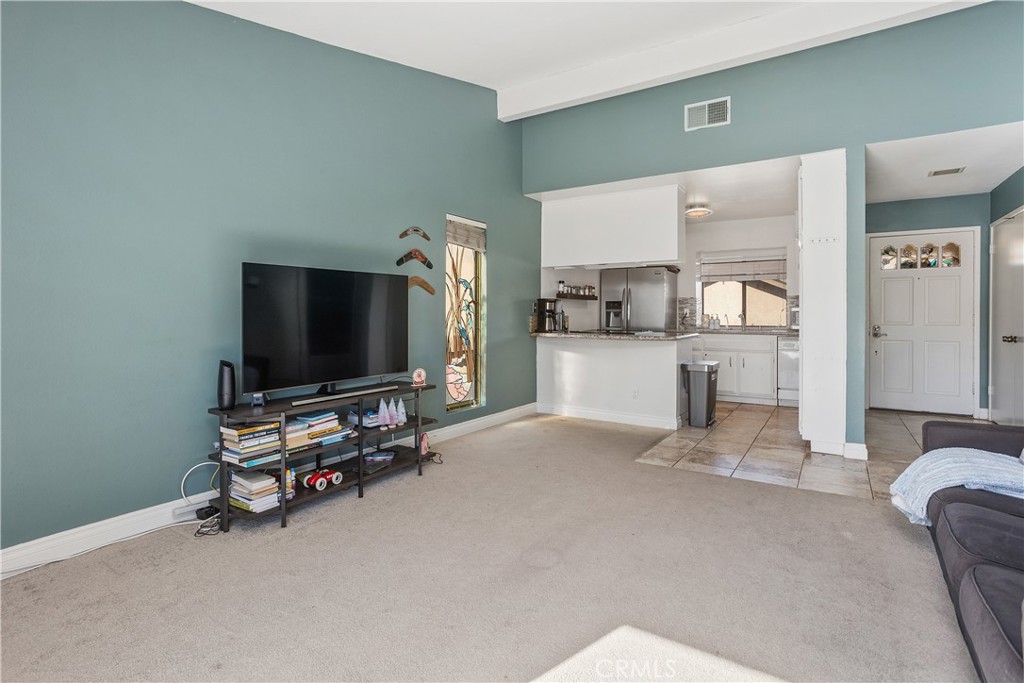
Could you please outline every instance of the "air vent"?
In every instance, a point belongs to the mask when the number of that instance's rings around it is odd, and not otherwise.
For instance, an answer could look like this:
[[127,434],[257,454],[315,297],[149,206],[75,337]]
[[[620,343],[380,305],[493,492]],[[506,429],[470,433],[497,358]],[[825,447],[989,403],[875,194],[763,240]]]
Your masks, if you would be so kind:
[[960,167],[956,168],[950,168],[946,169],[934,170],[928,172],[928,176],[931,177],[960,174],[964,171],[966,167]]
[[731,96],[692,104],[685,106],[685,114],[684,131],[690,131],[714,126],[728,125],[731,121]]

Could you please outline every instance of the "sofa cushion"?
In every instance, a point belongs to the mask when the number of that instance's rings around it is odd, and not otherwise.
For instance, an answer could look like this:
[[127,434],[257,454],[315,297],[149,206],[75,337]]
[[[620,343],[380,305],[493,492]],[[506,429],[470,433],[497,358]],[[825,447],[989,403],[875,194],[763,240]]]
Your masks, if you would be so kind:
[[961,582],[968,569],[984,561],[1018,570],[1024,571],[1024,518],[966,503],[951,503],[943,507],[935,529],[935,540],[945,571],[951,597],[956,603]]
[[964,635],[982,679],[990,682],[1024,680],[1024,660],[1022,656],[1022,603],[1024,599],[1024,572],[985,563],[976,565],[967,570],[959,589],[959,609]]
[[951,503],[968,503],[1024,518],[1024,500],[993,492],[979,489],[968,489],[962,486],[938,490],[929,500],[927,510],[933,529],[936,525],[940,514],[944,506]]

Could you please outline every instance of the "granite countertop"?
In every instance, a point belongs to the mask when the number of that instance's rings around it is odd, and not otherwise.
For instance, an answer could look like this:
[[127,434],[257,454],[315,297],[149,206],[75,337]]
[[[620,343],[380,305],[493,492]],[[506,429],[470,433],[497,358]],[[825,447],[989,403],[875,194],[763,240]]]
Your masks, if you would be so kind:
[[709,335],[725,334],[738,335],[759,335],[774,336],[799,337],[799,330],[795,330],[787,328],[748,328],[744,330],[740,328],[722,328],[718,329],[698,328],[694,330],[702,336]]
[[696,332],[684,330],[671,330],[664,332],[660,332],[625,334],[612,334],[594,331],[547,332],[531,333],[532,337],[568,339],[600,339],[630,341],[672,341],[695,338],[699,336]]

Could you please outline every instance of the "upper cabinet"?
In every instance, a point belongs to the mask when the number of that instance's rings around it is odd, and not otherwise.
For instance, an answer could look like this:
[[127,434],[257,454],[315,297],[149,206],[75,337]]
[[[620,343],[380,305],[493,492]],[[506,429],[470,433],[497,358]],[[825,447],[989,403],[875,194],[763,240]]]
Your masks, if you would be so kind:
[[542,267],[636,264],[675,264],[683,261],[685,241],[685,192],[677,184],[647,188],[548,200],[542,201],[542,248],[541,263]]

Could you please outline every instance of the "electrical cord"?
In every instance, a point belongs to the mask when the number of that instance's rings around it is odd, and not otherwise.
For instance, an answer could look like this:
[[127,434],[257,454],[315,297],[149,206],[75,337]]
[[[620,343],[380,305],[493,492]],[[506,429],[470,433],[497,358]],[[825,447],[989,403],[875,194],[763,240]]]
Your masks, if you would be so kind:
[[199,537],[216,535],[220,533],[220,513],[218,512],[205,520],[201,523],[194,533],[194,537]]
[[190,505],[195,505],[196,503],[189,498],[185,493],[184,488],[187,477],[195,470],[202,466],[211,465],[217,467],[212,478],[211,476],[210,486],[211,490],[216,490],[213,486],[213,479],[219,470],[219,463],[211,461],[207,462],[202,462],[192,467],[186,472],[181,481],[180,490],[183,500]]

